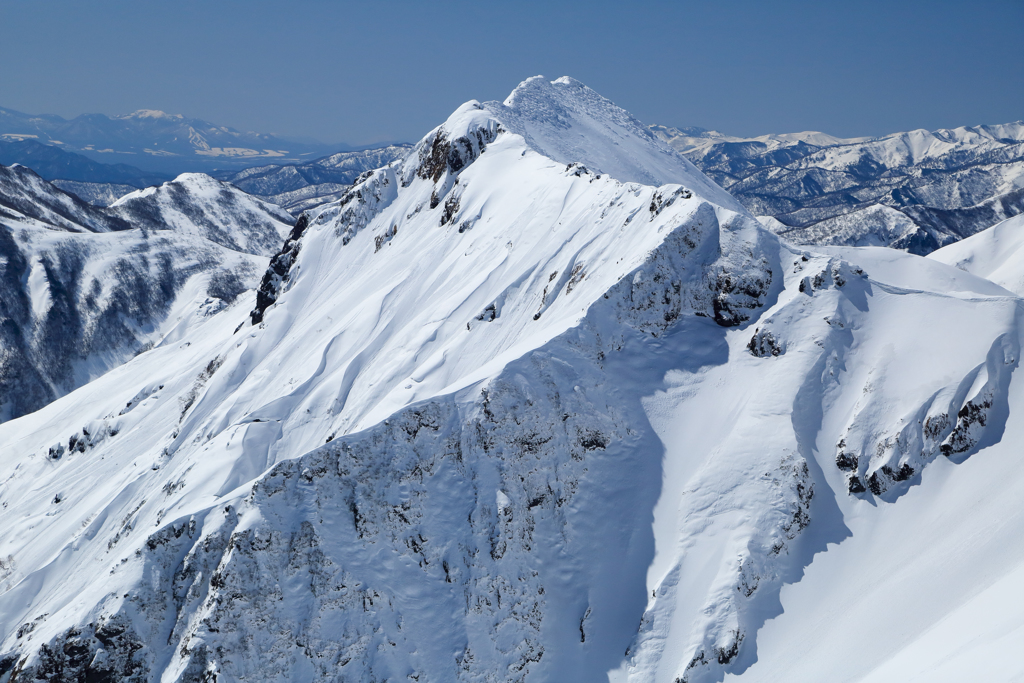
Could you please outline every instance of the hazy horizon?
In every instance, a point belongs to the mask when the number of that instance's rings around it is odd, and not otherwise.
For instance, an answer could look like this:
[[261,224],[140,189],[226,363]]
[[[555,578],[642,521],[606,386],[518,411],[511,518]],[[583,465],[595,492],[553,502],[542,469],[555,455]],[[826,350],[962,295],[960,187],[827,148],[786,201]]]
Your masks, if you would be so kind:
[[[0,1],[0,21],[7,29],[0,50],[0,106],[29,114],[54,114],[70,119],[85,113],[125,114],[141,109],[156,109],[242,130],[351,146],[417,140],[465,100],[503,99],[520,81],[534,75],[575,77],[648,123],[676,127],[698,126],[737,136],[816,130],[842,137],[878,136],[900,131],[1004,123],[1024,119],[1024,66],[1017,55],[1016,28],[1024,23],[1024,3],[1007,0],[980,2],[864,2],[836,7],[807,2],[757,3],[590,3],[583,12],[568,4],[520,3],[512,11],[463,2],[429,5],[407,2],[361,4],[312,1],[285,6],[236,2],[137,5],[111,0],[82,4],[61,0],[28,3]],[[47,51],[38,51],[40,36],[46,36]]]

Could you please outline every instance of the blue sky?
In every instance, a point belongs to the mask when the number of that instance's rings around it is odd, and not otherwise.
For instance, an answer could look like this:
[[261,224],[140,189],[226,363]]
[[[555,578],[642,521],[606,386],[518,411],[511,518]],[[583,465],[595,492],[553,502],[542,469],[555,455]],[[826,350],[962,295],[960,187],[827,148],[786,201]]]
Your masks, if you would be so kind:
[[814,129],[845,136],[877,135],[900,130],[1005,122],[1024,118],[1023,0],[843,2],[406,2],[234,1],[0,0],[0,106],[36,114],[124,113],[143,108],[161,109],[243,129],[355,144],[419,138],[466,99],[503,99],[520,80],[535,74],[576,77],[649,123],[704,126],[739,136]]

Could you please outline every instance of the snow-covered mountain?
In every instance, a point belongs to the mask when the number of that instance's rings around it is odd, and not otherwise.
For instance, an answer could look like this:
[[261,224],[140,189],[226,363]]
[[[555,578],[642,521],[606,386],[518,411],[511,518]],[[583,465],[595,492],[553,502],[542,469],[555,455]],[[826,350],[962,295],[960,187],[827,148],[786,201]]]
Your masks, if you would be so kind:
[[771,228],[794,243],[823,245],[890,246],[922,255],[980,231],[1004,219],[1024,212],[1024,121],[1009,124],[899,133],[877,138],[842,139],[815,132],[764,136],[746,139],[729,137],[715,131],[650,127],[658,137],[689,157],[697,166],[734,195],[753,213],[776,219]]
[[26,167],[0,167],[0,396],[0,421],[32,412],[145,350],[173,338],[255,286],[269,256],[287,232],[289,216],[276,207],[252,198],[231,186],[202,175],[186,175],[159,187],[135,192],[110,209],[95,208],[49,184]]
[[86,203],[76,196],[62,191],[44,180],[28,167],[15,165],[10,167],[0,166],[0,215],[5,220],[21,221],[29,219],[64,230],[74,232],[107,232],[127,229],[131,227],[119,216]]
[[231,171],[214,173],[215,177],[231,183],[248,193],[262,198],[298,215],[303,211],[337,200],[365,172],[376,169],[405,156],[413,145],[389,145],[384,147],[351,152],[340,152],[306,164],[292,165],[270,165],[258,166],[235,172]]
[[[961,607],[987,608],[974,591],[1021,573],[1019,496],[1024,479],[1007,467],[1024,395],[1012,379],[1021,348],[1021,298],[999,285],[948,264],[887,249],[795,248],[762,227],[745,208],[620,108],[574,80],[535,78],[523,82],[504,102],[467,102],[402,158],[366,175],[338,201],[302,214],[263,276],[259,290],[31,415],[0,426],[0,681],[136,680],[711,681],[790,670],[787,680],[853,680],[909,655]],[[812,618],[789,625],[789,594],[810,605],[839,576],[836,645],[842,657],[797,660]],[[961,522],[937,535],[933,501],[949,507],[939,519],[980,509],[988,534]],[[929,606],[902,620],[880,598],[914,599],[924,593]],[[1010,634],[1021,633],[1021,614],[993,619]],[[981,569],[964,546],[998,560]],[[958,657],[990,653],[973,639]],[[902,551],[873,545],[876,529]],[[885,559],[913,559],[911,575]],[[1022,666],[1005,656],[998,663],[1018,675]]]
[[67,193],[74,195],[93,206],[108,207],[122,197],[138,189],[134,186],[115,183],[98,183],[56,179],[52,181],[52,184]]
[[193,234],[236,251],[265,256],[275,252],[293,220],[289,214],[277,206],[252,196],[210,176],[192,173],[179,176],[174,181],[136,191],[121,197],[108,208],[106,212],[119,216],[131,225],[152,230],[171,230],[180,234]]

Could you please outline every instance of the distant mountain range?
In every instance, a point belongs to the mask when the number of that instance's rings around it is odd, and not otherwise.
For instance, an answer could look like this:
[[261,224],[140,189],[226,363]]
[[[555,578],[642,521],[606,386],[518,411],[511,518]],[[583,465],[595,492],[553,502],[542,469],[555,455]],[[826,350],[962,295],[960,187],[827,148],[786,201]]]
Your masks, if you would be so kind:
[[651,132],[681,153],[757,215],[763,216],[768,227],[791,241],[806,244],[863,246],[884,245],[924,254],[978,232],[1024,211],[1024,121],[1001,125],[965,127],[933,131],[917,130],[875,138],[844,139],[817,132],[738,138],[699,128],[677,129],[651,125]]
[[130,114],[112,117],[101,114],[84,114],[69,120],[51,114],[31,115],[0,107],[0,140],[9,142],[32,140],[82,154],[105,163],[125,163],[150,171],[175,174],[182,172],[233,168],[238,169],[272,160],[278,163],[296,163],[313,160],[341,150],[352,150],[347,145],[297,142],[262,133],[246,132],[177,114],[168,114],[155,110],[140,110]]
[[[240,170],[232,169],[212,172],[213,176],[230,183],[241,189],[294,213],[335,200],[363,173],[383,166],[407,153],[412,145],[399,144],[361,151],[341,152],[307,163],[286,165],[274,164],[257,166]],[[147,172],[126,164],[107,164],[95,161],[83,155],[32,140],[0,141],[0,165],[19,164],[28,167],[56,186],[95,206],[108,206],[127,193],[171,180],[174,176]]]

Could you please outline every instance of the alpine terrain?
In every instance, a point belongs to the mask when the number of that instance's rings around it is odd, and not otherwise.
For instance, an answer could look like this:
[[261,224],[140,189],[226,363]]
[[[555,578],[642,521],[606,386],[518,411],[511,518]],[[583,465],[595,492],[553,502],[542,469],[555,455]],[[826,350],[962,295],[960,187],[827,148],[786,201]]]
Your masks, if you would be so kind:
[[[197,175],[129,195],[103,211],[53,200],[33,216],[14,206],[1,269],[12,339],[55,338],[37,322],[58,302],[78,302],[79,320],[92,320],[89,267],[100,257],[152,264],[168,252],[179,269],[206,248],[218,265],[161,290],[159,321],[137,321],[136,354],[37,410],[0,424],[0,681],[609,681],[692,683],[729,680],[846,681],[1007,679],[1024,674],[1012,643],[1024,637],[1022,470],[1024,388],[1016,376],[1022,339],[1021,224],[1015,219],[924,258],[894,249],[795,245],[763,227],[749,210],[628,113],[574,79],[533,77],[500,102],[467,102],[405,153],[358,177],[338,200],[301,213],[262,266],[257,291],[214,296],[206,283],[225,268],[239,275],[266,244],[213,180]],[[123,236],[133,239],[90,251],[60,294],[48,270],[66,241]],[[40,197],[46,186],[20,180]]]
[[413,145],[399,144],[358,151],[337,153],[305,164],[257,166],[240,171],[224,171],[212,174],[251,194],[278,205],[290,212],[298,214],[304,210],[317,207],[340,198],[362,173],[376,169],[405,156]]
[[184,175],[160,186],[133,192],[108,209],[93,207],[58,189],[24,166],[0,167],[0,421],[30,413],[149,348],[172,339],[253,288],[288,228],[289,216],[275,206],[258,201],[231,186],[199,174]]
[[875,138],[842,139],[816,132],[737,138],[698,128],[677,129],[651,125],[652,132],[694,162],[704,172],[739,199],[773,231],[795,243],[813,245],[890,246],[922,255],[985,229],[999,221],[1024,212],[1024,121],[1001,125],[964,127],[934,131],[916,130]]

